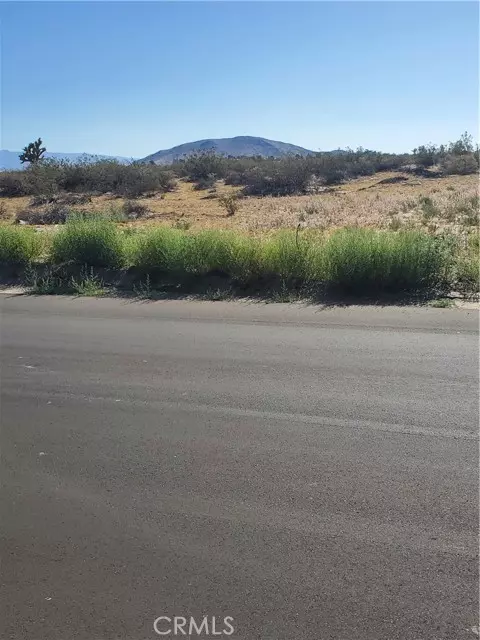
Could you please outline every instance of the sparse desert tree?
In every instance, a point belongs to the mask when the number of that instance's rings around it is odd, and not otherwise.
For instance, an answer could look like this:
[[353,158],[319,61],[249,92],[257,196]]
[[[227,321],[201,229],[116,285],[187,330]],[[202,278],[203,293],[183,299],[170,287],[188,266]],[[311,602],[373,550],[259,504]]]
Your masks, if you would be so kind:
[[42,141],[40,137],[36,141],[29,143],[25,148],[24,146],[22,153],[18,156],[22,164],[26,162],[31,164],[35,164],[39,162],[42,158],[43,154],[46,152],[46,148],[42,146]]

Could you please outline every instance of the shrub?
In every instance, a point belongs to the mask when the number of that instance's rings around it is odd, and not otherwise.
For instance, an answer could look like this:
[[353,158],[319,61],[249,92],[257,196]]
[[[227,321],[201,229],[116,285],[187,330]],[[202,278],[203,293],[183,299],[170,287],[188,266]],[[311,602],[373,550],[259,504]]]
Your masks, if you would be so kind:
[[441,168],[445,174],[451,174],[466,175],[478,172],[479,166],[473,153],[465,153],[467,154],[455,155],[449,154],[441,161]]
[[44,244],[44,239],[42,234],[37,233],[34,229],[22,227],[16,227],[9,225],[2,224],[0,227],[0,264],[26,264],[30,263],[41,255]]
[[190,220],[186,219],[180,219],[175,222],[174,227],[175,228],[183,231],[187,231],[191,226],[192,224]]
[[216,175],[212,173],[205,177],[198,178],[195,185],[195,190],[203,190],[212,189],[215,185],[217,179]]
[[201,180],[207,180],[209,176],[213,176],[217,179],[221,179],[225,176],[226,170],[226,159],[222,156],[217,154],[211,148],[203,151],[195,152],[180,160],[174,167],[176,171],[180,176],[188,178],[191,182],[197,182]]
[[58,192],[60,187],[59,180],[59,164],[54,160],[46,159],[48,160],[41,160],[30,165],[24,172],[28,187],[28,195],[41,195],[50,198],[54,198]]
[[41,225],[64,224],[71,212],[69,208],[62,205],[55,204],[48,207],[44,210],[32,209],[26,209],[17,213],[15,219],[16,223],[24,223],[32,225]]
[[419,203],[424,219],[428,220],[439,215],[440,211],[433,201],[429,196],[419,196]]
[[83,205],[92,202],[92,197],[88,194],[67,194],[62,195],[61,197],[57,197],[56,200],[57,203],[61,203],[63,205],[69,205],[73,206],[77,205]]
[[134,163],[127,165],[114,160],[101,160],[93,161],[87,157],[74,163],[66,161],[42,160],[24,170],[0,173],[0,193],[5,196],[37,195],[51,198],[61,191],[81,193],[113,193],[120,196],[137,197],[143,194],[158,192],[162,193],[173,190],[176,186],[175,177],[171,170],[153,165]]
[[177,188],[177,183],[176,178],[174,172],[168,169],[163,168],[157,168],[157,172],[158,185],[157,189],[162,193],[165,193],[173,191]]
[[145,194],[152,194],[158,192],[165,192],[173,190],[175,186],[175,182],[172,172],[165,170],[161,170],[157,165],[136,164],[127,166],[121,165],[122,169],[119,174],[115,184],[112,189],[116,194],[125,196],[129,198],[135,198]]
[[37,207],[46,205],[51,203],[57,201],[57,196],[52,196],[40,194],[38,195],[34,195],[31,199],[29,205],[32,207]]
[[460,193],[453,196],[447,205],[444,212],[444,217],[451,222],[456,222],[468,226],[478,226],[479,222],[479,195],[466,196]]
[[0,172],[0,195],[4,197],[17,197],[27,195],[29,194],[28,186],[25,173],[24,171],[14,171],[10,172]]
[[123,205],[123,212],[128,219],[134,219],[143,218],[147,216],[149,212],[148,206],[143,203],[133,200],[126,200]]
[[413,157],[415,164],[425,168],[431,167],[437,162],[439,153],[438,147],[432,144],[422,145],[417,148],[413,150]]
[[107,219],[94,216],[74,216],[69,219],[64,227],[54,235],[51,255],[53,262],[71,262],[88,266],[121,267],[125,261],[125,252],[122,232],[116,227],[115,223]]
[[270,162],[263,163],[257,167],[247,170],[244,177],[245,185],[244,193],[248,195],[268,195],[279,196],[305,193],[307,186],[311,181],[312,172],[308,158],[290,158],[288,157],[280,160],[274,160]]
[[235,186],[239,186],[243,184],[243,179],[242,175],[243,174],[238,171],[234,170],[229,170],[231,171],[228,171],[225,177],[225,184]]
[[323,177],[312,175],[305,185],[305,193],[310,194],[315,194],[320,192],[325,189],[325,180]]
[[227,213],[227,216],[232,216],[238,211],[240,204],[239,202],[240,198],[239,194],[232,193],[230,194],[224,194],[218,197],[218,201],[225,209]]

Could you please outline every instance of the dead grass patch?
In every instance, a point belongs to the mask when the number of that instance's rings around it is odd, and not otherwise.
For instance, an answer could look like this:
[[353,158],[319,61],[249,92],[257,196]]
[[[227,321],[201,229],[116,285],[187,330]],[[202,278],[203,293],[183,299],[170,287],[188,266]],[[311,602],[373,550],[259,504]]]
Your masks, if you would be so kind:
[[[478,179],[476,175],[452,176],[441,178],[420,178],[416,176],[401,176],[402,180],[397,182],[398,173],[386,172],[364,178],[360,178],[315,195],[272,197],[247,197],[242,199],[241,207],[232,215],[227,215],[221,198],[238,192],[239,188],[216,182],[214,195],[195,190],[192,183],[180,181],[176,190],[146,198],[140,198],[134,202],[148,209],[148,218],[129,223],[133,225],[165,224],[170,226],[181,224],[193,229],[236,229],[253,233],[285,228],[295,228],[300,224],[305,228],[326,229],[348,226],[384,228],[396,228],[425,228],[429,225],[441,229],[475,224],[478,219],[472,199],[478,195]],[[92,197],[91,202],[74,206],[77,210],[100,211],[115,205],[122,208],[126,200],[108,194]],[[18,213],[28,207],[30,197],[2,198],[4,220],[14,220]],[[430,212],[425,215],[425,198],[432,201]]]

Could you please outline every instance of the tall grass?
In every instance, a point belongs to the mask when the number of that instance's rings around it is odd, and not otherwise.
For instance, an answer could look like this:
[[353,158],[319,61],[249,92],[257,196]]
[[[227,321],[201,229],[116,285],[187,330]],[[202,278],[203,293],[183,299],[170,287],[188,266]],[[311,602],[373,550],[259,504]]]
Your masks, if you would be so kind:
[[232,232],[207,230],[194,234],[171,228],[162,227],[154,229],[139,235],[137,249],[134,253],[133,264],[143,269],[156,268],[171,272],[183,272],[191,274],[203,275],[214,271],[218,271],[242,281],[246,281],[259,272],[259,243],[255,239]]
[[458,251],[454,265],[453,271],[454,275],[453,280],[453,287],[462,294],[468,296],[472,296],[479,293],[480,289],[480,250],[479,233],[476,231],[468,236],[466,245]]
[[308,267],[309,260],[312,254],[312,248],[309,242],[304,239],[300,241],[296,233],[289,231],[281,231],[269,237],[262,243],[261,260],[263,270],[266,274],[280,276],[283,280],[296,279],[306,279],[309,270]]
[[11,225],[2,224],[0,227],[0,264],[28,264],[36,259],[41,255],[44,245],[44,236],[31,228],[13,226]]
[[64,227],[56,232],[53,239],[50,257],[54,263],[69,262],[91,266],[118,268],[125,263],[125,239],[122,232],[113,221],[103,218],[77,216],[69,219]]
[[260,240],[232,232],[218,231],[204,231],[194,234],[174,229],[161,228],[145,233],[139,242],[134,264],[143,268],[157,267],[166,271],[183,271],[187,273],[203,274],[218,271],[245,282],[256,276],[279,277],[283,280],[301,282],[322,282],[353,293],[372,291],[409,291],[440,287],[447,281],[452,259],[450,247],[443,238],[436,238],[421,232],[410,231],[397,233],[362,229],[346,229],[337,231],[326,237],[317,234],[299,238],[295,232],[283,231]]
[[185,254],[186,234],[179,230],[165,227],[159,227],[140,232],[136,238],[136,247],[133,248],[131,261],[133,265],[145,270],[156,268],[161,270],[170,271],[180,271],[185,269]]
[[371,291],[410,291],[435,288],[443,285],[448,276],[451,257],[448,243],[442,238],[437,238],[421,232],[413,231],[390,232],[365,229],[343,229],[333,233],[324,244],[321,251],[310,254],[309,268],[311,268],[310,277],[314,280],[324,280],[333,285],[345,290],[356,293]]
[[203,274],[214,271],[220,272],[245,281],[257,274],[259,267],[259,252],[258,242],[253,238],[243,236],[234,232],[208,230],[193,234],[189,234],[185,254],[187,271],[198,274]]
[[194,232],[164,227],[152,227],[140,230],[122,229],[110,219],[87,217],[70,218],[65,226],[49,234],[36,233],[33,229],[4,225],[0,227],[0,263],[27,263],[39,258],[44,246],[43,237],[49,235],[51,239],[45,259],[54,264],[66,262],[96,267],[118,268],[129,265],[148,273],[153,271],[168,272],[176,276],[193,275],[200,277],[214,273],[221,273],[238,283],[249,284],[261,277],[266,288],[274,279],[280,279],[286,287],[293,290],[306,284],[328,286],[354,294],[425,291],[435,293],[456,287],[459,291],[470,292],[478,291],[478,235],[471,234],[470,244],[462,248],[459,242],[447,236],[436,237],[420,231],[384,231],[354,228],[337,230],[330,234],[314,232],[297,234],[293,231],[283,231],[261,238],[256,238],[231,231],[208,231]]

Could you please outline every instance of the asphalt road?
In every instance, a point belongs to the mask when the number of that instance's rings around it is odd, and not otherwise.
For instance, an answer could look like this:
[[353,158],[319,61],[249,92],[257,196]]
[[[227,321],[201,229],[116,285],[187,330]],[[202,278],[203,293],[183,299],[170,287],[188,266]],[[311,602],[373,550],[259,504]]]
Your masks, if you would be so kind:
[[433,309],[319,309],[272,305],[184,302],[135,303],[112,300],[12,297],[1,295],[1,507],[2,585],[0,623],[4,639],[53,640],[144,640],[163,637],[154,633],[153,622],[158,616],[217,619],[216,633],[227,628],[217,621],[233,617],[234,638],[245,640],[475,640],[478,621],[477,517],[478,409],[477,314],[473,311]]

